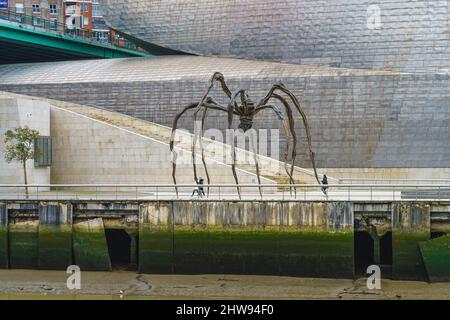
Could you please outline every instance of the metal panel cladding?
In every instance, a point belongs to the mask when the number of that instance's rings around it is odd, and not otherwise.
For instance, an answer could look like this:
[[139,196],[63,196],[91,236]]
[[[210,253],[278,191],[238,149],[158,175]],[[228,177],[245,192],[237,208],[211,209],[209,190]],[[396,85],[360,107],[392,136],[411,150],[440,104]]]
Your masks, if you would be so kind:
[[416,71],[446,69],[450,68],[450,24],[450,1],[432,0],[286,0],[133,0],[103,0],[107,22],[114,28],[146,41],[170,48],[200,55],[211,55],[303,64],[325,64],[337,67],[366,68],[392,68],[404,71]]

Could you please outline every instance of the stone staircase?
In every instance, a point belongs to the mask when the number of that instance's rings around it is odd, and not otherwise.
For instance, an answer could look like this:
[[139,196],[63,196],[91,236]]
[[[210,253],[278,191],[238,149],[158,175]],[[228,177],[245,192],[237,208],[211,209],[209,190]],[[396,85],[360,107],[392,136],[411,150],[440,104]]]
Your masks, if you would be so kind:
[[[52,103],[63,109],[77,113],[130,131],[168,144],[170,140],[171,132],[171,128],[158,124],[143,120],[119,113],[107,111],[102,109],[58,101],[52,99]],[[285,170],[284,163],[275,159],[261,155],[257,155],[260,168],[260,175],[275,182],[282,184],[289,184],[289,179]],[[214,160],[223,163],[231,164],[231,149],[230,145],[212,140],[203,138],[203,145],[205,157],[209,160]],[[246,171],[256,174],[256,169],[254,163],[254,154],[243,149],[236,148],[237,167]],[[312,170],[309,170],[294,166],[294,179],[297,184],[315,184],[317,183]],[[193,134],[183,131],[178,130],[175,137],[175,146],[179,151],[182,150],[190,152]],[[337,179],[328,177],[330,183],[337,182]],[[199,143],[197,143],[197,154],[200,155]]]

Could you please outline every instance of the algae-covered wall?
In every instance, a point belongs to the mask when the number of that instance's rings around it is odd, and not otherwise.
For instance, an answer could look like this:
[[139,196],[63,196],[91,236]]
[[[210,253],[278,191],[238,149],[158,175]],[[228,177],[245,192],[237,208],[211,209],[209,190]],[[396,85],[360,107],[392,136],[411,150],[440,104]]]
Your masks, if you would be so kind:
[[392,228],[393,234],[392,241],[393,261],[392,270],[394,279],[417,280],[426,280],[426,273],[419,248],[419,242],[430,239],[430,205],[426,203],[395,203],[392,208]]
[[142,205],[140,211],[139,249],[139,271],[150,273],[224,273],[247,274],[272,274],[298,276],[337,277],[353,278],[353,212],[351,203],[247,202],[159,202]]
[[[353,278],[359,254],[358,245],[380,257],[389,252],[393,258],[368,263],[392,266],[392,279],[427,280],[435,282],[450,281],[450,234],[446,228],[450,212],[448,203],[418,202],[403,202],[377,203],[277,201],[158,201],[102,202],[84,203],[22,201],[17,203],[0,203],[0,268],[17,268],[64,269],[71,264],[76,264],[83,270],[110,270],[121,265],[115,260],[122,251],[132,270],[137,265],[140,273],[218,274],[249,274],[318,277]],[[361,244],[354,233],[364,231],[373,237],[392,231],[392,241],[381,246],[380,241],[374,242],[373,249]],[[382,273],[383,279],[391,276],[387,273]],[[375,232],[369,232],[371,228],[376,228]],[[119,233],[110,230],[121,229]]]
[[72,260],[72,204],[64,204],[52,203],[50,204],[41,204],[38,209],[39,215],[38,255],[38,262],[39,268],[46,269],[63,269],[70,265]]
[[420,243],[420,248],[427,273],[428,277],[431,282],[450,282],[450,233],[445,236],[439,237],[438,238],[426,241]]
[[74,252],[74,260],[79,267],[83,270],[93,270],[98,271],[111,270],[111,265],[106,241],[103,221],[100,217],[92,220],[81,221],[75,224],[73,228],[74,236],[73,244]]
[[25,221],[18,221],[14,223],[10,223],[8,227],[9,241],[9,267],[16,269],[33,269],[38,267],[38,228],[39,224],[38,220],[27,220]]
[[102,218],[74,220],[74,209],[72,203],[60,202],[31,202],[33,203],[0,204],[0,268],[51,269],[64,270],[70,265],[75,264],[84,270],[111,270],[110,261]]
[[0,203],[0,268],[4,268],[8,267],[8,216],[6,206],[6,204],[2,203]]

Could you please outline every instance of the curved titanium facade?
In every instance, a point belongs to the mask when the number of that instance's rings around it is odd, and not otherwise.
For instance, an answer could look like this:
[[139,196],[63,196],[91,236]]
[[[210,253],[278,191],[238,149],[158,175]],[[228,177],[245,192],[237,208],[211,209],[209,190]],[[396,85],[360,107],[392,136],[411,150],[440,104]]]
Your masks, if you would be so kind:
[[[220,70],[224,75],[231,90],[247,87],[253,100],[257,101],[264,96],[273,84],[280,80],[303,101],[309,121],[318,167],[323,168],[450,168],[450,74],[412,74],[386,71],[334,68],[323,66],[310,66],[238,59],[186,56],[167,56],[165,57],[120,59],[10,65],[0,66],[0,86],[1,90],[74,102],[108,109],[165,125],[170,126],[175,115],[185,106],[200,99],[213,72]],[[281,147],[285,146],[281,122],[274,114],[264,110],[255,120],[255,128],[280,129]],[[297,165],[310,168],[303,127],[298,120],[296,131],[301,140]],[[209,110],[208,128],[226,129],[226,115]],[[182,128],[193,130],[193,118],[188,114],[181,123]],[[226,102],[223,94],[216,90],[212,93],[221,104]]]
[[169,1],[151,0],[103,0],[107,22],[114,28],[132,36],[161,46],[194,54],[233,57],[303,64],[325,64],[338,67],[361,68],[392,68],[404,71],[419,71],[445,69],[450,68],[450,0],[378,0],[238,0],[173,0]]

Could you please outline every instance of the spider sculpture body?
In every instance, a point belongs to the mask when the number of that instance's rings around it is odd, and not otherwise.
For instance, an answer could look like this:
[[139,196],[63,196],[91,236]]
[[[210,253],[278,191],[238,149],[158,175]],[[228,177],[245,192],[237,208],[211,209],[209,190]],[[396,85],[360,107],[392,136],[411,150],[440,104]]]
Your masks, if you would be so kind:
[[[315,162],[315,155],[312,148],[309,127],[305,113],[298,100],[294,94],[284,86],[281,82],[273,85],[268,92],[256,105],[249,97],[246,90],[241,89],[231,92],[225,82],[224,77],[220,72],[215,72],[211,78],[207,89],[200,101],[187,106],[174,117],[170,142],[170,149],[173,155],[172,172],[173,181],[176,187],[176,154],[174,150],[174,144],[175,132],[177,128],[178,121],[185,112],[194,108],[194,121],[196,121],[198,113],[202,110],[201,125],[201,129],[199,133],[195,133],[192,143],[192,155],[194,176],[194,180],[198,183],[195,155],[196,144],[198,139],[201,152],[201,156],[207,179],[207,183],[210,184],[210,179],[207,168],[202,145],[202,138],[204,125],[208,109],[221,111],[227,114],[228,129],[231,129],[234,116],[239,116],[239,121],[238,128],[245,132],[252,128],[254,118],[260,111],[268,109],[273,111],[282,122],[286,139],[286,146],[284,156],[284,164],[286,172],[289,177],[290,184],[295,184],[293,176],[294,165],[296,157],[297,136],[294,129],[295,121],[291,104],[293,104],[295,108],[300,114],[305,128],[309,151],[310,158],[313,166],[315,177],[318,183],[321,184],[317,173]],[[219,82],[222,90],[229,99],[229,103],[225,106],[216,102],[209,94],[216,82]],[[236,185],[239,199],[241,196],[238,179],[236,171],[236,160],[234,136],[231,148],[232,171]],[[259,186],[260,195],[262,195],[261,186],[259,165],[257,158],[255,143],[250,138],[250,145],[252,149]],[[288,162],[289,147],[291,137],[292,143],[291,164],[289,169],[287,162]],[[275,104],[268,104],[269,100],[274,100],[281,104],[285,112],[285,116],[281,108]],[[287,99],[283,95],[287,96]],[[176,191],[178,195],[177,187]]]

